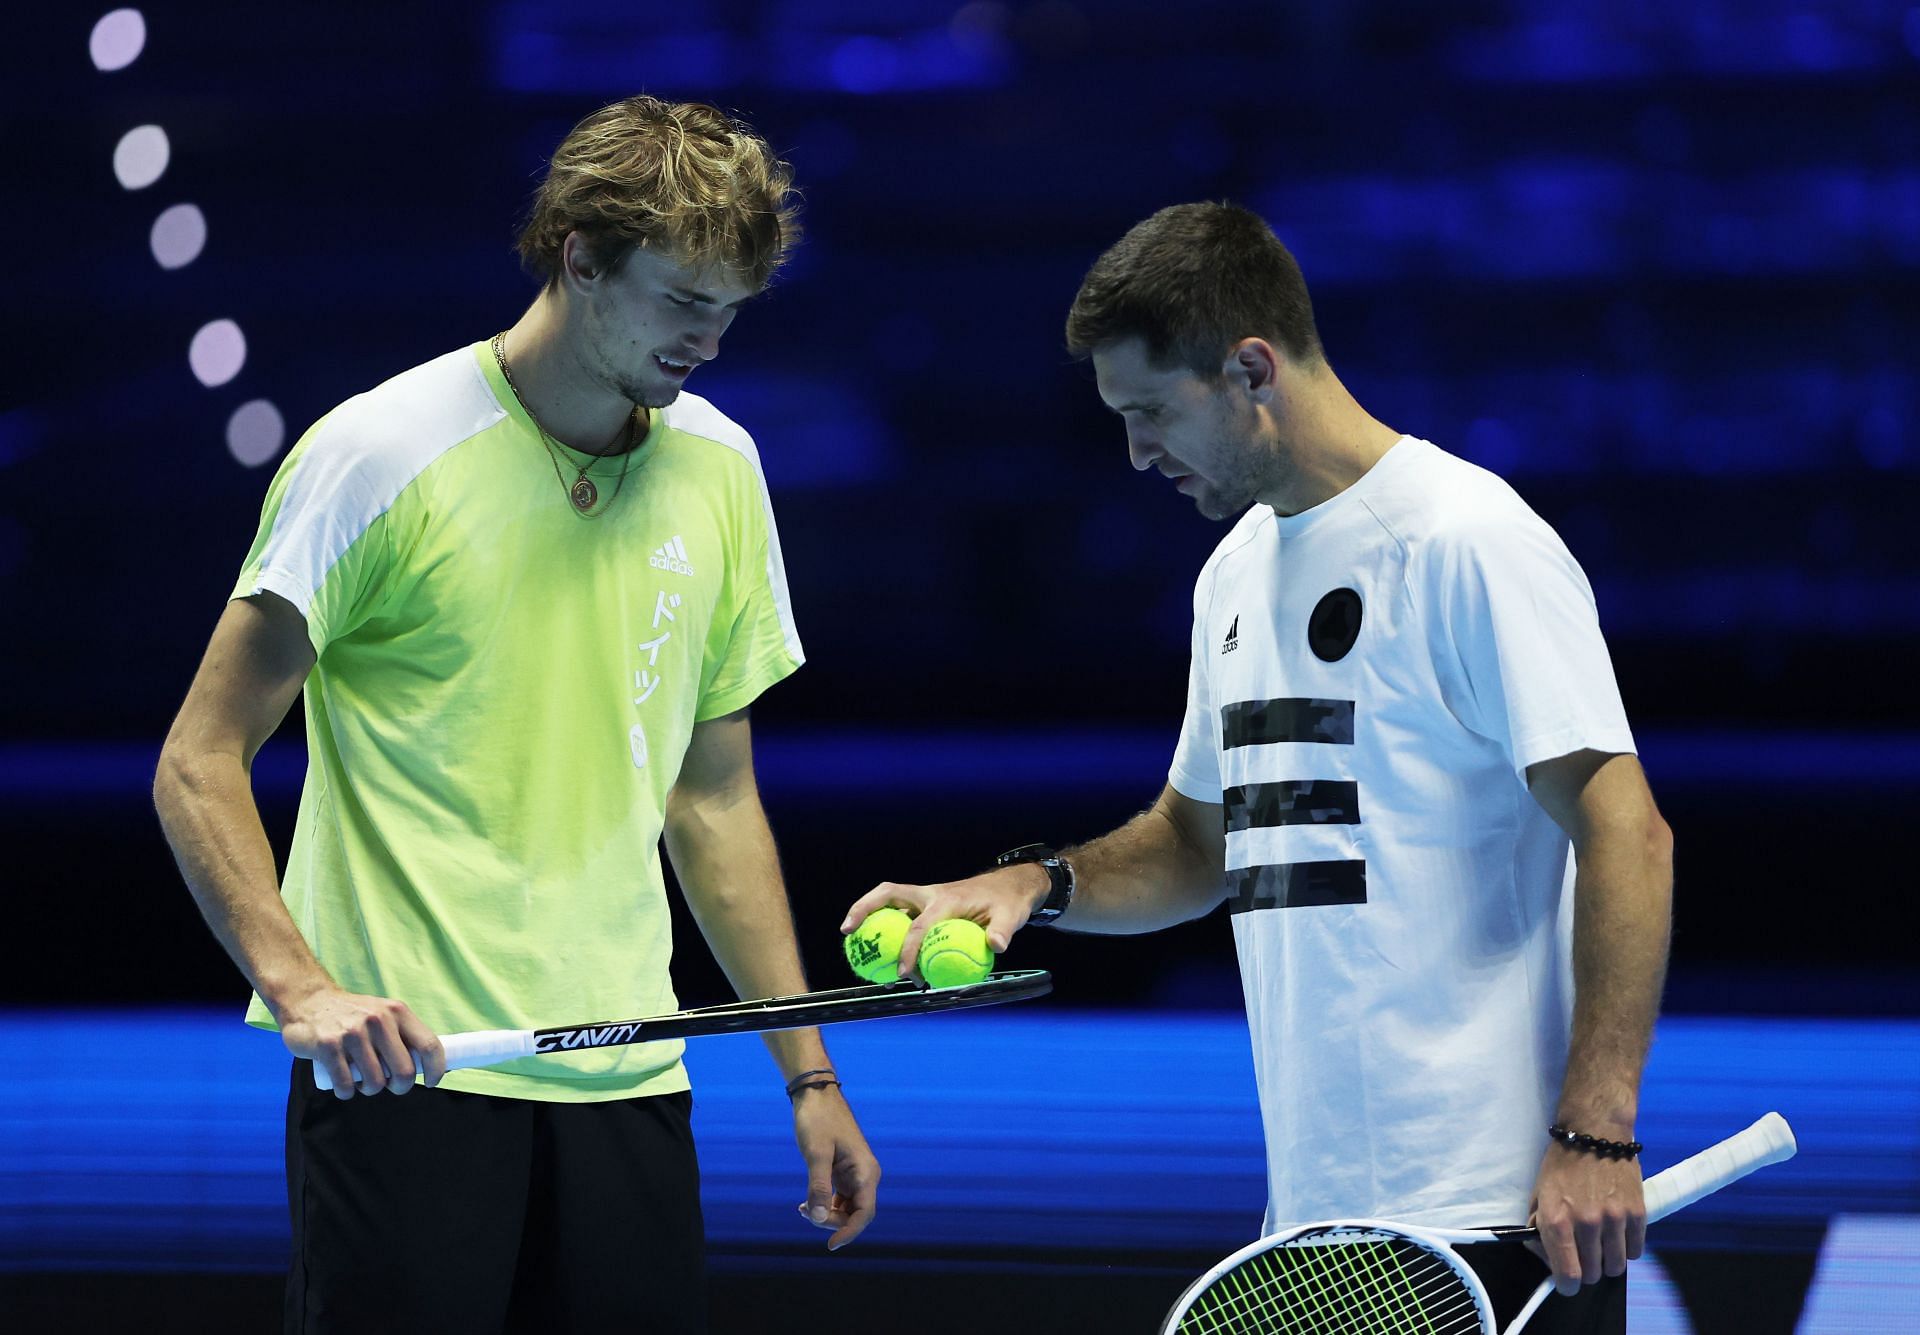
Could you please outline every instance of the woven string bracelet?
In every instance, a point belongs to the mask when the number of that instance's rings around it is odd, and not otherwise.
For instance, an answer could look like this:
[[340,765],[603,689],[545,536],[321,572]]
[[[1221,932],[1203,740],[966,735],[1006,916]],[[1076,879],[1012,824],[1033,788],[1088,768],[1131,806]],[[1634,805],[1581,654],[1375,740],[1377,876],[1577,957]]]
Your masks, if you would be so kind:
[[1604,1159],[1623,1160],[1636,1158],[1643,1150],[1643,1143],[1636,1141],[1615,1141],[1576,1132],[1556,1122],[1548,1127],[1548,1135],[1569,1150],[1593,1154]]

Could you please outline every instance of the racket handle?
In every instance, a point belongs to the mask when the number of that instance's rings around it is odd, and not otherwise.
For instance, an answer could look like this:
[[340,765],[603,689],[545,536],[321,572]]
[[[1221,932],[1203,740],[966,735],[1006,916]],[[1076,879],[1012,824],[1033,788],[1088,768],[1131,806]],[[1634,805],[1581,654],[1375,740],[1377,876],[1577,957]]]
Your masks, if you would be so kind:
[[1796,1153],[1797,1145],[1791,1127],[1779,1113],[1771,1111],[1747,1129],[1676,1164],[1645,1182],[1644,1195],[1649,1223],[1665,1217],[1726,1186],[1761,1167],[1787,1160]]
[[[441,1042],[448,1071],[485,1066],[535,1054],[533,1031],[491,1030],[442,1035]],[[313,1067],[316,1086],[322,1090],[331,1090],[333,1086],[330,1076],[324,1067],[316,1062]],[[357,1083],[360,1073],[356,1065],[350,1069]],[[423,1064],[419,1052],[413,1054],[417,1067]]]

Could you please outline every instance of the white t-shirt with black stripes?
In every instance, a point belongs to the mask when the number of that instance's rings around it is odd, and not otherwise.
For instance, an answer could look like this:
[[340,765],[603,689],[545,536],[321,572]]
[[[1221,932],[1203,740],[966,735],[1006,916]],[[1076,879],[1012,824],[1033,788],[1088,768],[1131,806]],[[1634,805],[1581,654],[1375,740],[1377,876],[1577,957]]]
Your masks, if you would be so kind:
[[1359,482],[1315,508],[1284,518],[1260,504],[1241,517],[1197,580],[1188,705],[1169,782],[1189,799],[1223,805],[1232,918],[1249,1016],[1268,1157],[1270,1199],[1265,1229],[1334,1216],[1367,1216],[1454,1227],[1522,1222],[1563,1076],[1572,1005],[1570,841],[1526,790],[1528,766],[1586,748],[1621,754],[1635,750],[1586,577],[1559,538],[1501,479],[1424,441],[1403,436]]

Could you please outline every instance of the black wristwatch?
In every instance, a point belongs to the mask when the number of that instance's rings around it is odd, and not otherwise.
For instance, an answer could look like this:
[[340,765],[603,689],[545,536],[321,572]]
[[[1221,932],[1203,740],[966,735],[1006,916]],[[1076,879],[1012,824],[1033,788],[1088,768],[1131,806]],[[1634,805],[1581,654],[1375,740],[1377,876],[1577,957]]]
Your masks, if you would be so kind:
[[1037,843],[1017,848],[1000,855],[995,859],[995,867],[1002,867],[1022,863],[1036,863],[1046,870],[1050,883],[1050,891],[1046,899],[1030,916],[1026,926],[1048,926],[1055,922],[1071,905],[1075,889],[1075,878],[1071,864],[1060,857],[1052,847]]

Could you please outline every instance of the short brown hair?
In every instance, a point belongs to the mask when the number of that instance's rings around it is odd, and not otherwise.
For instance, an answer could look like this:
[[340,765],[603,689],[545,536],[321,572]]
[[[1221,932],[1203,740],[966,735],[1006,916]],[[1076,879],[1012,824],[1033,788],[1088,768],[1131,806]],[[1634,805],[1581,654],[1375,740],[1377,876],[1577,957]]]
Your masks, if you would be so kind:
[[569,232],[579,231],[600,267],[614,268],[637,246],[657,248],[699,269],[716,262],[738,273],[757,288],[765,285],[799,237],[791,168],[748,125],[707,104],[665,102],[643,94],[603,107],[579,121],[558,146],[515,244],[525,267],[550,284],[558,279],[563,244]]
[[1098,346],[1132,337],[1143,338],[1151,363],[1163,368],[1179,363],[1206,379],[1218,376],[1229,348],[1245,337],[1264,337],[1298,361],[1309,364],[1323,357],[1306,284],[1295,259],[1260,216],[1228,202],[1203,202],[1166,207],[1133,227],[1095,262],[1081,285],[1066,320],[1066,342],[1072,356],[1084,359]]

